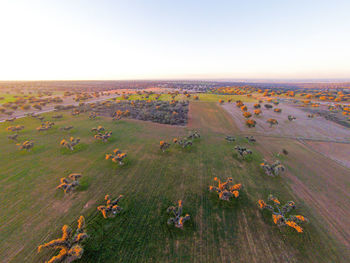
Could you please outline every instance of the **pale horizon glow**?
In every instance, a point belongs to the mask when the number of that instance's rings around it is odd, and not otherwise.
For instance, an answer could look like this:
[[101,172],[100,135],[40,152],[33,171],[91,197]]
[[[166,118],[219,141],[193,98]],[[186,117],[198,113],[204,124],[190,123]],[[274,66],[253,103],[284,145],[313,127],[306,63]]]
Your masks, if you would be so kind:
[[350,19],[349,15],[350,1],[297,0],[293,1],[259,0],[236,1],[232,0],[205,1],[129,0],[122,1],[58,0],[38,1],[0,0],[0,80],[112,80],[135,79],[246,79],[341,78],[350,79]]

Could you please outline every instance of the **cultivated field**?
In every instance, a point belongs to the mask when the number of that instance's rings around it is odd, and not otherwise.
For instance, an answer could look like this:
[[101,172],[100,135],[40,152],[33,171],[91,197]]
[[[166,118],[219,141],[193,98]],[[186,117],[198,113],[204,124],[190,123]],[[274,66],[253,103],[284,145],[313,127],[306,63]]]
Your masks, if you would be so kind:
[[[190,101],[188,125],[184,127],[165,125],[148,122],[124,119],[114,123],[109,117],[98,117],[94,120],[89,119],[87,113],[73,116],[68,112],[63,113],[63,119],[54,120],[56,124],[52,129],[40,133],[35,130],[41,121],[28,117],[15,120],[11,125],[24,125],[24,130],[18,132],[20,142],[30,138],[35,144],[33,149],[27,152],[18,150],[16,143],[8,140],[7,123],[0,123],[0,188],[0,258],[6,262],[45,262],[53,251],[37,252],[38,245],[58,237],[63,224],[74,225],[81,214],[86,217],[88,238],[84,245],[84,253],[79,262],[347,262],[350,238],[349,227],[350,185],[349,171],[332,160],[310,150],[296,140],[256,136],[258,143],[252,144],[241,136],[237,136],[237,141],[232,143],[225,141],[225,136],[243,134],[242,120],[232,116],[215,102],[205,102],[205,96],[219,95],[200,95],[200,101]],[[271,214],[258,210],[257,199],[266,199],[271,192],[282,201],[295,200],[297,207],[296,214],[305,215],[311,222],[305,226],[302,235],[289,227],[279,228],[272,222]],[[230,202],[220,201],[216,195],[207,191],[215,176],[224,179],[232,176],[235,183],[242,183],[243,187],[240,197]],[[188,213],[191,217],[182,230],[167,225],[167,207],[176,203],[181,198],[184,203],[184,213]],[[119,204],[124,210],[113,219],[104,219],[95,207],[104,203],[105,194],[126,196]],[[186,135],[193,129],[198,130],[201,136],[189,150],[174,146],[164,153],[159,148],[159,140],[167,141]],[[83,173],[81,183],[76,192],[66,195],[54,188],[59,184],[59,179],[71,173]],[[259,165],[263,158],[270,160],[280,159],[287,166],[287,173],[275,178],[264,175]],[[111,152],[116,146],[128,154],[126,164],[120,167],[104,158],[106,153]],[[113,131],[112,137],[105,143],[94,139],[90,129],[99,125]],[[253,156],[246,162],[233,157],[233,148],[237,143],[253,150]],[[81,142],[73,152],[60,148],[59,141],[70,136],[81,137]],[[269,133],[268,124],[260,125],[255,130]],[[306,125],[301,116],[296,121],[285,125]],[[63,131],[59,128],[70,125],[75,126],[69,131]],[[285,156],[279,155],[283,147],[290,153]],[[44,113],[45,117],[50,120],[55,113]],[[288,134],[289,128],[282,128],[282,134]],[[339,138],[350,137],[340,132]],[[316,136],[325,135],[322,130]]]
[[[240,109],[233,103],[225,103],[222,107],[231,115],[237,124],[240,131],[251,132],[268,135],[277,135],[281,136],[307,138],[325,140],[350,141],[350,134],[349,129],[334,122],[327,120],[323,117],[315,115],[312,119],[308,117],[308,113],[297,107],[283,103],[281,103],[277,106],[268,110],[262,107],[262,114],[256,117],[253,117],[256,122],[256,127],[252,128],[248,128],[245,124],[245,119]],[[271,118],[278,120],[278,125],[270,127],[270,125],[266,121]],[[253,112],[253,103],[245,103],[248,109],[248,111]],[[288,119],[288,115],[296,116],[296,120],[290,121]],[[274,112],[273,108],[278,108],[282,109],[282,112],[278,113]]]

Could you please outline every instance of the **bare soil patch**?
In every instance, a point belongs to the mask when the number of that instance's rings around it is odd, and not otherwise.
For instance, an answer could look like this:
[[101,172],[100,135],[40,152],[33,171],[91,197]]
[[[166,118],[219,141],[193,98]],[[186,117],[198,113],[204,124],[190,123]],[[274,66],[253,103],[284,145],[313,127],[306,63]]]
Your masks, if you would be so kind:
[[[350,140],[350,129],[349,129],[320,116],[316,116],[313,118],[308,118],[308,113],[300,109],[293,106],[281,103],[273,108],[268,110],[264,108],[262,103],[262,115],[257,117],[252,117],[257,123],[255,128],[248,128],[245,124],[245,119],[240,109],[234,104],[225,103],[222,107],[232,116],[240,130],[245,132],[247,131],[266,134],[269,135],[274,135],[296,137],[329,140]],[[266,121],[271,118],[276,119],[279,124],[272,127]],[[246,103],[249,112],[253,113],[254,110],[253,103]],[[282,113],[277,113],[272,110],[275,108],[282,108]],[[296,117],[296,120],[290,121],[288,119],[288,115],[292,115]]]
[[329,142],[306,141],[305,141],[303,142],[312,149],[330,158],[331,159],[336,161],[349,168],[350,168],[350,144],[339,143]]

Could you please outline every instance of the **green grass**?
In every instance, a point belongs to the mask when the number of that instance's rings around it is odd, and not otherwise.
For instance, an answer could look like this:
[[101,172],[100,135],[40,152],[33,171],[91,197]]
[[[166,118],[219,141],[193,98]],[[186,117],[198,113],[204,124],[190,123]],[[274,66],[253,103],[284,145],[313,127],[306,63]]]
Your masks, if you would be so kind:
[[[113,122],[109,119],[88,120],[88,115],[72,116],[65,113],[63,119],[57,120],[54,129],[41,133],[34,130],[41,122],[30,118],[17,119],[13,124],[25,125],[25,129],[19,132],[20,142],[31,138],[35,144],[33,151],[19,151],[17,146],[5,137],[10,133],[4,130],[8,124],[0,123],[0,188],[0,201],[1,205],[0,224],[0,256],[7,262],[43,262],[53,253],[49,250],[38,255],[36,249],[38,245],[60,236],[60,229],[63,224],[74,224],[80,215],[86,216],[89,238],[85,244],[85,252],[80,262],[252,262],[337,262],[341,259],[335,243],[324,231],[324,227],[306,206],[299,207],[296,212],[312,216],[312,223],[305,226],[305,233],[301,235],[288,228],[279,229],[272,223],[271,214],[257,210],[257,199],[266,199],[271,192],[284,202],[291,199],[296,201],[288,182],[283,177],[269,178],[263,175],[259,167],[263,156],[243,138],[238,138],[238,142],[229,143],[224,140],[226,134],[234,135],[236,131],[234,125],[225,112],[214,103],[194,102],[190,108],[191,119],[190,127],[185,128],[128,120]],[[220,201],[214,193],[209,193],[208,188],[215,176],[220,178],[233,177],[235,183],[243,183],[243,189],[239,198],[230,202]],[[188,151],[174,146],[164,153],[159,150],[159,141],[186,135],[191,128],[198,129],[202,136]],[[180,199],[184,200],[184,213],[191,214],[191,220],[185,223],[184,231],[166,225],[167,217],[166,208]],[[120,203],[122,213],[111,219],[103,219],[96,209],[97,205],[104,204],[105,193],[115,197],[123,193],[125,197]],[[82,173],[81,185],[74,194],[66,196],[55,188],[59,183],[59,179],[73,172]],[[90,129],[99,125],[113,131],[111,141],[104,143],[94,140]],[[119,148],[128,154],[127,163],[121,167],[103,157],[115,148]],[[238,143],[255,151],[249,161],[235,160],[232,148]],[[63,150],[59,144],[60,140],[72,136],[81,138],[81,146],[71,153]],[[74,125],[74,130],[60,132],[59,127]]]
[[0,93],[0,98],[3,97],[3,99],[0,99],[0,105],[4,103],[9,102],[15,101],[16,97],[15,99],[13,94]]

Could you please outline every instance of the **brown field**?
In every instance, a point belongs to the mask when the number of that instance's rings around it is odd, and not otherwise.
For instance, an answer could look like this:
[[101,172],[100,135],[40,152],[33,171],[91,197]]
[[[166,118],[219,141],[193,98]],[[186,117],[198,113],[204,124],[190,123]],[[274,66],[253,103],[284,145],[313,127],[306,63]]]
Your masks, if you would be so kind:
[[[255,128],[248,128],[245,124],[245,119],[242,115],[242,111],[233,103],[229,104],[225,103],[222,107],[231,114],[240,131],[245,131],[254,132],[259,134],[306,138],[326,140],[350,141],[350,134],[349,129],[326,119],[324,117],[316,116],[313,118],[307,118],[308,113],[307,113],[300,109],[293,106],[281,103],[277,106],[273,107],[281,108],[283,112],[279,113],[274,112],[272,108],[268,110],[264,108],[262,102],[262,114],[257,117],[252,117],[257,123]],[[269,118],[273,118],[277,120],[279,124],[272,127],[266,122]],[[252,103],[245,103],[249,112],[253,113],[254,108]],[[296,117],[296,120],[292,121],[288,121],[288,115],[292,115]]]
[[312,149],[320,153],[341,164],[349,168],[350,168],[350,144],[339,143],[329,142],[325,142],[309,141],[307,140],[303,142]]

